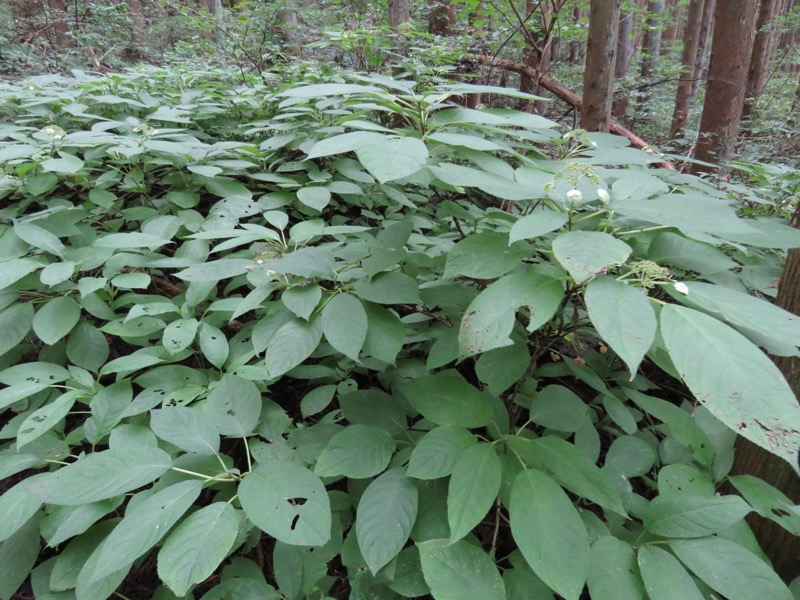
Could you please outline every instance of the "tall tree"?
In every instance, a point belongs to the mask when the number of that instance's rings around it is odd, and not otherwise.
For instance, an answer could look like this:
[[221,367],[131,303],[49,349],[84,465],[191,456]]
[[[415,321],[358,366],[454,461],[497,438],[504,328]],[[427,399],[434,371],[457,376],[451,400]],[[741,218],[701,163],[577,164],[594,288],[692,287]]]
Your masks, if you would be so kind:
[[662,24],[665,5],[665,0],[648,0],[641,51],[642,55],[640,70],[640,78],[644,86],[637,105],[644,108],[649,103],[650,89],[647,85],[656,71],[658,58],[660,52],[662,31]]
[[613,94],[614,71],[616,52],[616,43],[619,15],[619,0],[590,0],[589,27],[585,68],[583,78],[583,95],[581,121],[581,127],[589,131],[608,131],[611,118],[611,109]]
[[388,10],[389,24],[393,31],[397,45],[398,54],[407,55],[407,42],[404,34],[400,33],[400,26],[410,21],[410,12],[408,0],[388,0]]
[[683,25],[682,23],[684,16],[684,8],[683,3],[678,0],[668,0],[667,7],[665,11],[665,22],[666,28],[662,35],[662,45],[661,49],[662,53],[667,53],[671,51],[680,38]]
[[[633,27],[635,12],[634,7],[626,1],[620,11],[618,23],[614,77],[615,81],[619,83],[625,79],[628,74],[630,63],[634,52]],[[624,124],[627,119],[627,111],[629,104],[629,94],[624,91],[615,97],[612,103],[612,115],[618,121]]]
[[674,139],[683,135],[689,111],[692,82],[695,76],[695,60],[698,46],[704,5],[706,0],[691,0],[689,7],[689,13],[685,30],[686,34],[681,58],[682,68],[681,75],[676,93],[672,122],[669,134],[669,139]]
[[428,0],[429,11],[428,20],[428,32],[433,35],[449,36],[453,34],[456,18],[456,7],[448,0]]
[[[569,61],[574,64],[578,64],[582,62],[582,53],[585,45],[582,41],[574,40],[569,43]],[[572,17],[573,25],[577,27],[580,23],[583,17],[583,11],[580,4],[576,3],[572,11]]]
[[705,0],[701,25],[700,30],[694,70],[694,77],[692,78],[691,101],[695,98],[701,82],[705,79],[706,59],[709,35],[713,24],[713,17],[717,0]]
[[[551,4],[542,2],[538,0],[526,0],[526,17],[523,30],[526,45],[523,63],[539,74],[545,74],[550,66],[550,59],[553,39],[551,34],[555,17],[563,0]],[[547,93],[531,78],[523,73],[520,78],[520,91],[536,95],[543,96]],[[529,112],[535,110],[541,112],[546,109],[546,102],[525,102],[520,105],[522,109]],[[529,25],[532,21],[536,25]]]
[[[757,0],[739,0],[735,2],[718,2],[715,11],[712,47],[704,106],[696,149],[696,159],[707,162],[717,162],[730,157],[738,132],[744,100],[744,89],[752,46],[757,4]],[[694,163],[691,170],[696,173],[707,171],[707,167]]]
[[765,84],[773,47],[774,33],[773,25],[777,12],[780,7],[781,0],[761,0],[756,21],[756,31],[747,75],[746,94],[742,115],[742,119],[747,119],[754,113],[755,105],[763,90]]
[[48,5],[50,13],[50,21],[54,37],[55,46],[59,48],[66,46],[68,42],[68,31],[67,12],[65,0],[48,0]]

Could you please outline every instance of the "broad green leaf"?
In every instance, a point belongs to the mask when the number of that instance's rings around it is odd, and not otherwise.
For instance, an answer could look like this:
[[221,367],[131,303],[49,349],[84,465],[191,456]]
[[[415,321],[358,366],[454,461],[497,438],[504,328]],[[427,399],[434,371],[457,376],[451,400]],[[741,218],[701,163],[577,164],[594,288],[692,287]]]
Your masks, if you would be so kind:
[[579,600],[590,568],[590,552],[588,535],[579,514],[568,496],[550,477],[536,470],[526,469],[517,475],[512,486],[509,509],[511,532],[526,561],[537,575],[552,589],[568,600]]
[[308,320],[318,305],[322,297],[322,291],[319,285],[313,284],[304,285],[291,287],[285,290],[281,296],[281,300],[288,309],[298,317]]
[[197,336],[198,344],[205,358],[213,365],[218,368],[222,368],[228,358],[229,352],[229,345],[226,335],[218,328],[206,322],[201,322],[198,329]]
[[441,478],[451,474],[457,461],[467,449],[475,444],[475,436],[464,428],[451,426],[441,426],[433,429],[420,438],[412,452],[406,472],[407,476],[425,480]]
[[329,137],[315,143],[308,151],[308,159],[318,158],[328,156],[350,152],[355,150],[360,146],[368,142],[380,142],[385,136],[372,132],[357,131]]
[[528,465],[545,471],[568,490],[578,496],[589,500],[620,515],[626,515],[619,493],[607,474],[598,467],[581,449],[565,440],[552,436],[545,436],[537,439],[529,440],[511,436],[507,441],[509,445]]
[[468,236],[459,242],[448,252],[446,262],[444,278],[453,278],[461,276],[479,279],[496,279],[507,273],[519,265],[529,254],[526,248],[522,245],[510,247],[507,234],[494,232],[481,232]]
[[301,415],[305,418],[319,413],[329,406],[336,392],[337,386],[331,384],[315,388],[306,394],[301,401],[300,405]]
[[584,296],[590,319],[600,335],[627,365],[633,378],[644,356],[652,344],[655,337],[657,326],[655,314],[644,290],[618,281],[614,277],[595,277],[587,286]]
[[382,93],[382,90],[376,87],[360,84],[328,83],[318,84],[296,86],[283,91],[277,94],[278,97],[303,98],[327,98],[331,96],[343,96],[353,94],[367,94]]
[[368,326],[368,317],[363,305],[358,299],[349,294],[337,294],[327,303],[321,313],[321,321],[323,332],[326,338],[332,347],[358,363],[359,353],[366,339]]
[[795,536],[800,536],[800,508],[779,490],[761,479],[748,475],[730,476],[728,480],[744,498],[762,517],[767,518],[777,523]]
[[126,493],[152,482],[172,467],[172,461],[167,453],[157,448],[143,447],[133,453],[125,451],[108,450],[90,454],[69,465],[49,474],[47,478],[36,482],[30,490],[44,502],[59,505],[77,505],[102,500]]
[[6,490],[0,497],[0,514],[4,515],[0,523],[0,541],[6,540],[22,528],[41,507],[42,502],[38,497],[31,493],[32,486],[46,478],[47,474],[41,473],[27,478]]
[[520,218],[512,225],[509,235],[509,245],[517,241],[539,237],[551,232],[561,227],[567,222],[568,218],[566,214],[547,209],[540,209]]
[[70,175],[74,175],[83,168],[84,162],[79,158],[72,154],[59,151],[60,158],[50,158],[43,160],[40,164],[41,168],[45,171]]
[[780,371],[756,346],[742,335],[714,318],[694,310],[674,305],[665,305],[661,312],[661,332],[670,357],[692,393],[716,418],[744,437],[796,465],[800,440],[800,406]]
[[347,427],[332,438],[325,447],[318,459],[314,469],[315,474],[322,477],[341,476],[358,479],[372,477],[383,471],[388,465],[396,445],[394,440],[385,430],[369,425],[354,424]]
[[482,521],[494,503],[500,488],[502,473],[502,464],[492,444],[476,444],[464,452],[455,465],[449,483],[447,502],[448,521],[451,533],[450,542],[455,542],[465,536]]
[[628,543],[611,536],[605,536],[596,541],[592,546],[590,558],[591,562],[587,581],[592,600],[644,600],[644,586],[638,572],[636,557],[633,549]]
[[671,232],[661,232],[654,237],[647,250],[646,258],[661,264],[673,265],[683,269],[696,271],[700,273],[709,274],[717,273],[735,268],[737,264],[721,250],[709,244],[690,239]]
[[316,210],[320,211],[326,207],[330,202],[331,198],[331,193],[326,187],[318,186],[309,186],[299,189],[297,192],[297,197],[300,202],[305,205]]
[[131,404],[132,396],[132,389],[130,380],[124,379],[114,383],[109,386],[100,388],[90,403],[91,409],[91,416],[84,424],[84,432],[89,442],[93,444],[99,443],[120,421]]
[[589,406],[568,388],[560,385],[549,385],[536,392],[530,407],[530,418],[533,422],[550,429],[574,433],[582,427],[588,415]]
[[364,280],[356,282],[353,287],[356,294],[364,300],[378,304],[411,304],[415,305],[419,303],[419,293],[417,281],[404,273],[396,272],[385,272],[377,275],[370,280]]
[[259,463],[240,483],[238,493],[242,508],[252,523],[273,537],[287,544],[303,546],[322,546],[331,538],[331,511],[328,495],[320,479],[304,467],[288,460],[269,458]]
[[138,232],[126,232],[124,233],[114,233],[103,236],[97,239],[93,244],[97,247],[101,248],[124,249],[129,249],[148,248],[152,250],[164,245],[171,243],[169,240],[162,239],[155,235]]
[[502,199],[515,201],[532,199],[540,196],[541,192],[531,186],[525,185],[510,178],[487,170],[450,163],[441,163],[438,165],[429,167],[430,171],[441,181],[456,188],[475,187],[491,195]]
[[415,410],[437,425],[447,425],[470,428],[486,426],[491,418],[491,406],[487,397],[480,391],[465,380],[457,370],[446,370],[435,374],[418,378],[400,385],[399,389]]
[[362,495],[357,508],[355,526],[359,549],[373,576],[400,552],[408,539],[417,516],[418,506],[418,492],[411,480],[403,476],[399,470],[392,470],[383,474],[371,482]]
[[0,356],[14,348],[24,340],[30,330],[34,315],[33,305],[29,303],[16,303],[0,312]]
[[22,222],[14,221],[13,230],[15,235],[32,246],[63,259],[65,247],[58,237],[44,228],[29,222]]
[[94,568],[85,575],[88,579],[88,583],[93,583],[129,565],[156,545],[192,505],[201,492],[202,484],[199,480],[190,480],[171,485],[151,495],[135,505],[97,548],[94,553],[98,555],[96,562],[92,561]]
[[177,526],[175,530],[168,536],[158,555],[158,574],[162,581],[178,596],[184,596],[192,586],[205,580],[214,572],[232,547],[236,539],[240,520],[234,508],[228,502],[216,502],[193,513]]
[[793,600],[793,595],[768,564],[739,545],[719,537],[708,537],[690,540],[678,540],[670,541],[670,548],[684,564],[703,582],[729,600],[747,600],[767,598],[774,600]]
[[71,278],[75,271],[76,265],[73,261],[68,261],[66,262],[59,262],[51,263],[40,272],[40,281],[47,286],[55,286]]
[[72,330],[66,344],[66,355],[73,364],[93,372],[97,372],[103,368],[107,368],[107,361],[110,351],[108,342],[104,334],[87,320],[78,323],[76,327]]
[[51,300],[36,312],[33,318],[32,325],[34,333],[45,343],[49,345],[55,344],[74,328],[80,318],[81,310],[77,302],[68,296],[61,296]]
[[75,506],[53,506],[49,508],[41,523],[41,534],[50,547],[56,547],[72,537],[82,534],[105,515],[116,509],[124,501],[122,496],[117,498]]
[[19,427],[17,434],[17,449],[21,448],[50,430],[69,414],[70,410],[77,399],[85,393],[81,390],[74,390],[63,394],[51,403],[47,404],[28,415]]
[[279,328],[270,341],[265,353],[265,364],[271,378],[275,379],[297,366],[307,359],[316,349],[322,337],[322,326],[320,318],[315,318],[308,322],[297,318],[290,321]]
[[381,136],[381,139],[369,140],[357,147],[355,151],[360,161],[369,173],[381,183],[397,180],[412,175],[421,169],[426,163],[428,159],[428,150],[424,143],[419,139],[408,137],[401,138]]
[[[488,390],[492,395],[499,396],[524,378],[530,367],[531,358],[526,340],[516,339],[513,345],[494,349],[483,353],[478,359],[475,366],[475,372],[482,383],[486,384]],[[451,330],[457,335],[457,331]]]
[[394,364],[397,356],[402,348],[405,338],[405,327],[395,313],[371,303],[366,303],[365,308],[368,319],[368,325],[366,337],[363,348],[364,353],[387,363]]
[[706,597],[699,591],[693,579],[676,558],[666,550],[654,545],[644,545],[638,551],[638,565],[648,596],[652,600],[702,600]]
[[432,540],[418,544],[422,569],[425,580],[436,600],[464,600],[468,599],[495,600],[505,600],[506,596],[505,588],[497,567],[491,558],[479,547],[462,540],[446,546],[443,540]]
[[30,383],[22,383],[10,386],[0,390],[0,409],[3,409],[19,401],[32,396],[37,393],[46,389],[50,385],[32,382]]
[[38,526],[39,518],[33,517],[26,522],[15,534],[0,544],[0,598],[19,598],[15,594],[28,576],[35,564],[40,551],[40,542]]
[[605,273],[608,267],[624,263],[632,252],[631,248],[624,242],[607,233],[591,231],[573,231],[559,234],[553,241],[552,248],[556,259],[569,273],[578,284],[582,283],[591,277]]
[[169,324],[164,330],[162,339],[162,343],[164,347],[170,354],[174,354],[188,348],[194,340],[199,324],[197,319],[192,318],[190,319],[179,319]]
[[175,276],[181,279],[192,282],[215,282],[234,277],[241,274],[246,273],[252,264],[251,260],[234,258],[211,261],[198,265],[189,267],[175,274]]
[[733,495],[706,497],[687,492],[662,493],[653,499],[644,511],[643,519],[645,527],[654,534],[671,538],[694,538],[703,537],[727,530],[746,516],[752,509],[741,497]]
[[468,307],[460,325],[459,338],[459,346],[462,358],[485,352],[492,349],[512,345],[510,336],[516,321],[516,311],[524,305],[530,312],[530,320],[527,328],[530,333],[546,323],[555,313],[563,297],[563,286],[557,279],[532,271],[508,274],[490,285],[477,296]]
[[0,262],[0,289],[4,289],[10,286],[32,272],[43,266],[41,261],[31,258],[20,258]]
[[214,419],[206,413],[194,407],[177,406],[151,411],[150,427],[155,435],[185,451],[201,454],[216,454],[219,450],[219,434]]
[[255,427],[261,414],[262,404],[261,394],[253,382],[238,376],[230,375],[224,375],[209,394],[202,411],[209,417],[208,424],[213,423],[220,434],[241,437],[249,435]]

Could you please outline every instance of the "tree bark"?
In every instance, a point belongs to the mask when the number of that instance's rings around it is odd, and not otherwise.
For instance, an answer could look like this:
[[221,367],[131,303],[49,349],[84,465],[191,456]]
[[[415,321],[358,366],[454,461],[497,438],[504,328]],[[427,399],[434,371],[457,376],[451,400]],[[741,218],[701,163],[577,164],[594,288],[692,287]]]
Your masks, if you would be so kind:
[[428,0],[429,9],[428,24],[428,33],[441,36],[449,36],[453,35],[456,18],[456,10],[449,0]]
[[131,24],[131,43],[135,46],[140,46],[142,43],[142,33],[144,30],[143,18],[142,17],[140,0],[127,0],[127,8],[128,14]]
[[[583,42],[578,41],[574,41],[569,43],[569,61],[573,64],[580,64],[583,60],[583,49],[585,46]],[[581,21],[583,14],[580,5],[576,5],[572,12],[573,24],[576,25]]]
[[716,5],[716,0],[705,0],[698,44],[698,48],[695,63],[694,74],[690,96],[690,101],[693,101],[699,89],[700,83],[705,79],[707,44],[713,23],[713,18]]
[[[699,135],[696,148],[696,159],[706,162],[716,162],[728,159],[731,155],[738,132],[744,98],[744,90],[751,51],[757,4],[757,0],[739,0],[735,3],[718,2],[715,11],[715,20],[706,94]],[[692,164],[691,171],[696,174],[710,169],[698,164]]]
[[48,0],[48,6],[50,10],[50,19],[54,36],[54,43],[57,48],[64,48],[68,43],[68,31],[67,12],[65,0]]
[[747,119],[753,115],[757,101],[763,91],[772,53],[774,35],[773,24],[781,0],[761,0],[756,21],[756,29],[747,77],[746,94],[742,115],[742,119]]
[[408,47],[406,37],[400,30],[400,26],[410,21],[410,12],[408,0],[388,0],[388,10],[389,24],[394,33],[398,55],[406,56],[408,52]]
[[[643,84],[648,84],[657,69],[657,62],[661,44],[662,26],[665,4],[665,0],[649,0],[647,8],[647,15],[644,30],[642,45],[642,56],[640,78]],[[637,103],[639,107],[646,108],[650,98],[650,87],[645,87]]]
[[[635,11],[630,7],[620,12],[617,34],[616,54],[614,72],[614,78],[617,84],[627,77],[631,60],[635,49],[633,39],[633,24]],[[626,89],[622,93],[616,95],[612,103],[612,114],[615,120],[627,125],[627,114],[629,103],[629,94]]]
[[[523,63],[535,72],[543,74],[549,69],[551,51],[550,24],[551,12],[549,8],[545,8],[543,14],[538,12],[538,3],[534,0],[526,0],[526,15],[531,15],[533,21],[539,21],[538,26],[531,26],[527,27],[525,38],[526,47],[524,52]],[[520,91],[535,95],[544,96],[546,92],[535,82],[535,78],[528,77],[524,72],[520,77]],[[540,113],[545,112],[547,103],[525,101],[520,103],[520,109],[529,112],[535,111]]]
[[703,10],[706,0],[691,0],[681,60],[682,66],[682,71],[676,94],[672,122],[669,134],[670,140],[683,136],[689,110],[692,82],[695,76],[695,62],[699,41]]
[[589,28],[585,67],[583,79],[583,110],[581,114],[581,127],[588,131],[608,131],[611,118],[611,108],[613,96],[613,72],[616,55],[616,39],[619,16],[619,0],[591,0],[590,5]]
[[682,28],[683,12],[683,5],[677,0],[668,0],[668,5],[665,11],[665,20],[667,26],[662,35],[662,44],[661,51],[663,54],[670,53],[680,38],[680,33]]

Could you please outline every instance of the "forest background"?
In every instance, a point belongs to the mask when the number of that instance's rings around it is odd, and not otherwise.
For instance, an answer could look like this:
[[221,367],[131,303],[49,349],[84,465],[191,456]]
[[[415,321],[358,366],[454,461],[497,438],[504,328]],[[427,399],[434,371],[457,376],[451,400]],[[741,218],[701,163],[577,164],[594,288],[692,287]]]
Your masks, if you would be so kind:
[[800,370],[800,242],[796,231],[800,188],[800,0],[586,0],[230,2],[6,0],[0,5],[1,141],[0,321],[11,332],[0,342],[2,514],[12,515],[0,528],[0,598],[284,598],[652,598],[800,598],[800,481],[797,477]]

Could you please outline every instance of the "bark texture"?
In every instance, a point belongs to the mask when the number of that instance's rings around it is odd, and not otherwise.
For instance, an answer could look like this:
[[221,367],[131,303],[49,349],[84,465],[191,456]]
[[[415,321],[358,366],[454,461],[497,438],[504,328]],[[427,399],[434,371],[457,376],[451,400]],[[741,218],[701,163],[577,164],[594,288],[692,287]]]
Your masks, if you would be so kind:
[[[620,12],[617,35],[617,43],[614,73],[615,82],[619,83],[627,77],[632,56],[634,52],[633,27],[635,12],[632,8],[628,8]],[[625,89],[616,94],[612,103],[612,114],[615,120],[626,123],[629,103],[629,94]]]
[[589,28],[585,69],[583,79],[583,110],[581,114],[581,128],[590,131],[608,132],[611,118],[611,108],[613,97],[614,70],[616,54],[616,43],[619,15],[619,0],[591,0],[590,5]]
[[774,35],[773,23],[781,2],[780,0],[761,0],[756,21],[756,29],[747,77],[746,94],[742,116],[743,120],[753,115],[757,101],[763,90],[766,80],[772,52]]
[[705,80],[706,57],[709,34],[713,25],[713,18],[716,5],[716,0],[705,0],[698,44],[698,48],[695,62],[694,73],[691,92],[691,100],[695,98],[701,82]]
[[429,9],[428,24],[428,32],[433,35],[448,36],[453,34],[456,18],[456,10],[449,0],[428,0]]
[[685,128],[690,106],[692,83],[695,76],[695,61],[698,48],[704,5],[707,0],[691,0],[681,60],[682,66],[682,71],[676,94],[672,122],[669,134],[670,139],[682,137]]

